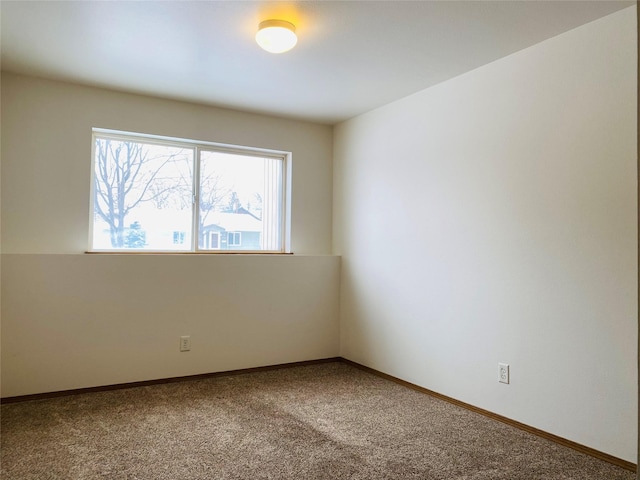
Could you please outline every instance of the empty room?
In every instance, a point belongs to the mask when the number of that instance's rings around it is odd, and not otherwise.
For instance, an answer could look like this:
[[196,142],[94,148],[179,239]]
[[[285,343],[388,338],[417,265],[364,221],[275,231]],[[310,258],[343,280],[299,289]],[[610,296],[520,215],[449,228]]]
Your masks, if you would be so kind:
[[257,479],[636,480],[638,457],[638,12],[636,1],[1,1],[0,6],[1,75],[0,82],[0,347],[0,476],[5,479]]

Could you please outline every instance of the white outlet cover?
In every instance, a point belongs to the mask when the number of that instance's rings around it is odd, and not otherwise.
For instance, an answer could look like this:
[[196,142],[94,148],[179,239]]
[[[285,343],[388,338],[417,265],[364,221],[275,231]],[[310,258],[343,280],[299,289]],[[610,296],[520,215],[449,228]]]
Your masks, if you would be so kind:
[[510,382],[510,376],[509,365],[505,363],[499,363],[499,381],[500,383],[509,384]]

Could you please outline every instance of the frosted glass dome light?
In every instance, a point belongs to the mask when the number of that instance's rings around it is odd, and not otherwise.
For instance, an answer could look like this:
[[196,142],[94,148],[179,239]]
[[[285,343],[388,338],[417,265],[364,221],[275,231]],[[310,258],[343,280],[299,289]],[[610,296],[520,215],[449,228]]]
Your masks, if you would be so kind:
[[270,53],[283,53],[293,48],[297,42],[297,37],[295,33],[295,26],[289,22],[282,20],[275,20],[273,19],[264,21],[259,24],[259,28],[255,38],[259,46]]

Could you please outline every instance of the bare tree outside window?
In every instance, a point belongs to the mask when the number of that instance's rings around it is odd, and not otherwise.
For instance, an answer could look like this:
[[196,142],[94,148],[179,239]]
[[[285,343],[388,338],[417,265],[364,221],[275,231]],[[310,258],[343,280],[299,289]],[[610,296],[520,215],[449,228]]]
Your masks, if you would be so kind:
[[157,209],[172,207],[184,209],[191,208],[191,193],[185,196],[183,169],[192,164],[193,150],[105,138],[97,138],[95,146],[94,199],[94,213],[108,225],[111,248],[140,248],[144,246],[141,233],[134,245],[127,241],[127,232],[132,228],[138,231],[145,228],[143,218],[130,218],[136,209],[146,202]]

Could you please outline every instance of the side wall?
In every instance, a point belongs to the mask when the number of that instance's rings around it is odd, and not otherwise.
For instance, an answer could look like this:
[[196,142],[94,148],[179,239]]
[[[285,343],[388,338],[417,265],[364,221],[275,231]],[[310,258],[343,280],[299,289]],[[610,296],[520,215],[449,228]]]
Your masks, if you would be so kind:
[[[635,463],[636,459],[637,423],[637,352],[636,7],[629,8],[339,125],[334,132],[334,250],[342,256],[341,291],[341,356],[422,386]],[[498,361],[511,365],[511,385],[498,384]]]
[[[230,370],[337,356],[339,334],[337,322],[339,258],[330,256],[263,256],[105,255],[68,255],[4,254],[2,269],[3,306],[2,342],[2,396],[10,396]],[[179,352],[180,335],[191,335],[191,352]]]
[[[134,95],[2,73],[2,213],[2,397],[243,368],[337,356],[339,344],[338,308],[339,259],[331,254],[332,127]],[[91,128],[98,127],[289,151],[293,153],[292,213],[291,244],[296,256],[85,255],[88,242]],[[178,349],[180,335],[192,336],[192,351],[180,354]]]

